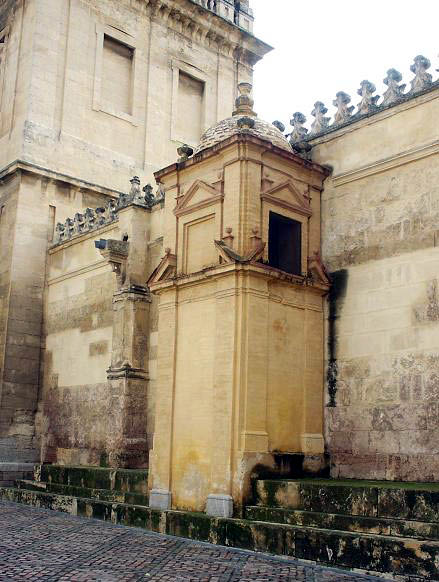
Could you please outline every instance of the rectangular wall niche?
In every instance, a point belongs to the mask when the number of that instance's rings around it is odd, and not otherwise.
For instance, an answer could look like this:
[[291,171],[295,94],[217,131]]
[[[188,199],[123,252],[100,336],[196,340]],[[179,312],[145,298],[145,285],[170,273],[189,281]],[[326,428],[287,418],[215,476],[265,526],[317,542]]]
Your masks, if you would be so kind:
[[302,275],[301,257],[302,247],[302,227],[301,223],[273,212],[269,213],[269,265],[273,267],[294,275]]
[[104,112],[137,125],[134,102],[136,79],[136,48],[134,39],[130,36],[109,26],[98,25],[96,29],[97,39],[95,80],[93,104],[93,109]]
[[132,115],[132,97],[133,69],[134,49],[104,34],[103,55],[102,96],[103,100],[110,104],[117,111]]
[[204,76],[201,72],[197,71],[197,78],[191,73],[194,68],[178,63],[173,63],[173,80],[172,113],[171,140],[182,143],[186,143],[192,146],[198,145],[201,136],[204,130],[206,103],[206,80]]

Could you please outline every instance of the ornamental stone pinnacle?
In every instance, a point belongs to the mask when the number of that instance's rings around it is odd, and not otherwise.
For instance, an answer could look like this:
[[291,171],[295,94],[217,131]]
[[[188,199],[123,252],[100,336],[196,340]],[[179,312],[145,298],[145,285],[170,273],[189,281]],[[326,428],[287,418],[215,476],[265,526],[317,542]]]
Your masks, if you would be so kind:
[[240,83],[238,86],[239,95],[235,101],[235,105],[236,109],[233,113],[234,116],[241,115],[255,117],[258,115],[253,111],[254,101],[251,95],[253,87],[250,83]]
[[334,119],[334,124],[341,124],[349,120],[352,115],[353,109],[354,111],[354,106],[347,106],[351,102],[351,98],[346,92],[340,91],[336,93],[336,98],[333,102],[333,104],[337,109]]
[[193,148],[186,144],[184,144],[177,149],[177,152],[180,157],[178,161],[179,163],[187,161],[193,154],[194,152]]
[[376,86],[371,82],[367,80],[364,80],[360,83],[360,87],[357,92],[362,98],[360,102],[357,106],[358,109],[357,114],[360,115],[366,115],[377,110],[377,106],[376,104],[379,99],[379,95],[373,95],[376,90]]
[[292,132],[290,133],[289,140],[291,144],[297,143],[303,141],[306,137],[307,132],[308,134],[308,129],[304,127],[304,123],[306,122],[306,118],[304,114],[300,112],[295,112],[290,120],[290,124],[293,128]]
[[403,92],[407,84],[398,84],[402,80],[402,76],[400,72],[393,68],[392,68],[387,71],[387,77],[382,81],[389,87],[386,91],[383,96],[383,101],[380,105],[390,105],[404,98]]
[[280,121],[278,120],[276,120],[272,122],[272,125],[275,127],[282,133],[285,131],[285,125]]
[[327,129],[329,124],[330,118],[325,116],[328,110],[322,102],[319,101],[315,102],[313,111],[311,113],[315,118],[315,119],[311,126],[311,130],[310,134],[313,135],[317,134]]
[[130,181],[131,185],[131,187],[129,195],[131,201],[135,201],[136,202],[141,201],[142,197],[140,185],[140,180],[138,176],[134,176]]
[[148,184],[146,185],[145,185],[143,189],[145,202],[147,206],[151,207],[152,206],[154,202],[154,197],[152,185]]
[[410,93],[416,93],[421,91],[431,86],[432,82],[432,75],[426,72],[431,66],[431,63],[429,59],[421,55],[419,55],[414,58],[414,62],[411,66],[410,69],[416,76],[410,81],[411,87]]

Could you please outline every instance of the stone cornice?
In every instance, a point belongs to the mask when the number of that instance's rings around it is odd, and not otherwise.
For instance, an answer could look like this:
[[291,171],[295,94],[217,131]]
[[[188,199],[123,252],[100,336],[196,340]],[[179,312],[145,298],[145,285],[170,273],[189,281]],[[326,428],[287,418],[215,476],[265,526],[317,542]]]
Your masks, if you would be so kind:
[[210,147],[205,149],[194,155],[184,162],[177,162],[159,170],[153,173],[157,183],[160,183],[161,179],[167,175],[182,169],[187,168],[201,161],[216,155],[225,148],[240,143],[251,143],[263,148],[265,152],[271,152],[309,170],[317,172],[325,178],[332,173],[330,169],[315,162],[306,159],[295,152],[290,152],[278,147],[269,141],[262,139],[244,131],[242,131]]
[[189,274],[180,274],[165,280],[153,283],[149,281],[149,288],[153,294],[158,294],[170,288],[176,288],[197,285],[209,278],[216,279],[232,275],[239,274],[248,275],[249,274],[306,290],[319,295],[324,295],[329,291],[329,286],[318,282],[315,283],[302,276],[291,275],[287,273],[261,263],[257,262],[238,263],[234,262],[210,267],[198,272]]
[[37,175],[44,178],[65,184],[68,184],[79,189],[87,190],[106,195],[112,198],[116,198],[120,196],[122,192],[115,190],[71,176],[51,170],[23,160],[17,159],[0,170],[0,184],[14,174],[20,172],[24,172]]
[[251,67],[273,48],[269,45],[258,39],[254,35],[235,25],[213,12],[201,6],[193,0],[136,0],[146,5],[152,20],[159,20],[174,31],[187,37],[193,41],[233,58]]

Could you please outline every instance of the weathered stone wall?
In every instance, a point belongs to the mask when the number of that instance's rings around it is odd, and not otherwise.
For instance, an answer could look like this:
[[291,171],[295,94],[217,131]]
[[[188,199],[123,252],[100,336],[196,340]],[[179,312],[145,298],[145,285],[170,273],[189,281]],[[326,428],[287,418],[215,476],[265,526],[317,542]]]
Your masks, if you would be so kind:
[[113,327],[113,296],[115,289],[115,277],[94,246],[94,241],[100,237],[120,238],[117,223],[84,235],[56,247],[49,252],[47,290],[44,323],[45,344],[43,388],[39,406],[38,427],[41,443],[42,461],[70,464],[98,465],[106,462],[106,448],[113,431],[112,414],[120,395],[111,393],[106,372],[110,365]]
[[[24,433],[23,438],[34,444],[33,418],[41,373],[47,379],[51,373],[42,369],[40,359],[44,280],[46,269],[46,250],[52,239],[54,225],[89,207],[104,206],[107,199],[125,191],[129,177],[138,174],[144,182],[152,179],[152,171],[176,159],[176,147],[186,138],[174,131],[183,113],[175,107],[180,71],[203,84],[203,97],[200,106],[201,131],[232,112],[236,81],[252,79],[252,66],[269,48],[249,34],[187,0],[168,0],[164,3],[101,0],[7,0],[0,3],[0,33],[5,34],[0,63],[0,163],[0,196],[9,196],[7,182],[16,173],[25,172],[27,181],[17,195],[16,226],[14,231],[12,208],[9,201],[3,219],[9,243],[2,246],[2,278],[0,324],[1,382],[7,371],[3,363],[4,346],[11,342],[7,358],[15,379],[2,384],[1,418],[9,439],[11,430]],[[121,43],[132,56],[132,68],[123,70],[131,79],[128,111],[118,111],[119,93],[128,89],[111,69],[115,61],[105,61],[104,38]],[[99,378],[83,379],[83,384],[100,385],[105,369],[103,347],[96,344],[92,362],[102,359]],[[79,386],[83,368],[79,357],[77,369],[59,364],[78,378],[63,386]],[[84,325],[90,314],[86,310],[75,316],[77,325]],[[7,441],[8,454],[20,454],[16,439],[13,446]],[[95,305],[95,299],[85,292],[84,305]],[[61,396],[61,408],[69,409],[69,397]],[[69,448],[75,440],[70,430],[66,439]],[[62,361],[67,349],[61,342],[59,354]],[[151,239],[154,248],[161,249],[153,242],[162,235],[156,233]],[[107,288],[107,284],[99,280],[95,287]],[[12,287],[6,276],[10,266]],[[40,432],[45,421],[43,413],[40,418]],[[11,340],[5,337],[7,327]],[[80,415],[78,399],[77,420]]]
[[1,270],[0,299],[0,460],[28,462],[39,459],[38,444],[35,438],[34,418],[40,389],[41,351],[45,344],[41,340],[46,272],[46,251],[52,240],[55,222],[58,216],[62,219],[68,211],[86,204],[98,205],[108,197],[98,192],[84,189],[80,191],[77,187],[66,183],[48,179],[44,176],[16,169],[6,176],[0,190],[0,206],[1,210],[0,227]]
[[438,139],[439,91],[436,89],[315,140],[313,154],[315,161],[333,166],[333,174],[326,182],[322,200],[323,252],[326,265],[332,273],[334,284],[328,303],[328,406],[326,416],[326,432],[328,449],[331,455],[333,477],[437,481],[439,474],[439,412],[437,402],[439,386],[439,315],[438,282],[439,262],[437,228],[439,217],[439,158]]
[[[6,182],[0,189],[0,409],[2,409],[3,394],[6,388],[3,379],[3,371],[5,366],[9,305],[11,286],[11,276],[12,258],[14,238],[11,234],[15,231],[18,192],[20,179],[17,175]],[[2,440],[7,437],[9,428],[9,421],[2,412],[0,419],[0,460],[6,459],[9,447],[7,440]]]
[[[138,174],[143,181],[151,180],[153,171],[175,160],[177,146],[190,138],[177,133],[178,122],[187,112],[176,110],[179,71],[203,83],[203,101],[200,106],[202,129],[231,114],[237,80],[251,80],[252,71],[243,51],[238,65],[236,46],[240,45],[263,55],[268,49],[252,37],[219,17],[185,0],[170,0],[161,10],[146,1],[112,0],[34,0],[27,3],[22,42],[32,44],[20,53],[22,75],[29,75],[28,84],[23,86],[23,92],[28,91],[24,125],[25,136],[20,155],[33,163],[70,176],[80,177],[89,182],[120,190],[125,186],[127,177]],[[133,56],[132,71],[125,71],[131,81],[128,111],[119,111],[119,93],[127,89],[103,51],[104,36],[131,48]],[[226,50],[205,35],[209,28],[230,44]]]

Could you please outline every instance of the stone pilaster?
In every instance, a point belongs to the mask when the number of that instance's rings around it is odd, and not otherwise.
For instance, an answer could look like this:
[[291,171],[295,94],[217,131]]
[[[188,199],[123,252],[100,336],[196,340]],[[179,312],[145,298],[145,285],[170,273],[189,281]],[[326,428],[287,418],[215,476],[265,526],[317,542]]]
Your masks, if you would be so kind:
[[148,331],[150,296],[146,288],[132,287],[117,291],[114,296],[113,303],[114,312],[112,361],[107,373],[110,397],[113,403],[112,409],[112,431],[108,444],[109,461],[112,466],[133,468],[146,467],[148,463],[147,420],[147,388],[148,384],[146,339]]

